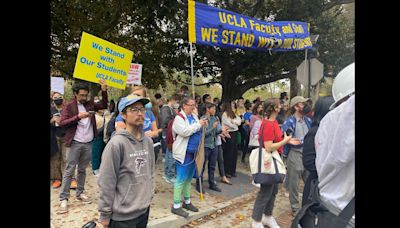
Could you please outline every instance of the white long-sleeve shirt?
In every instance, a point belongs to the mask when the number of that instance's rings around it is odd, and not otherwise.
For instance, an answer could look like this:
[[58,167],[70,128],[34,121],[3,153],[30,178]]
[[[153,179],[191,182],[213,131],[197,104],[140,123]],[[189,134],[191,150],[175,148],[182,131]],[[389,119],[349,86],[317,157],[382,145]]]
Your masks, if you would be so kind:
[[346,101],[331,111],[322,119],[315,137],[316,159],[315,163],[318,175],[321,200],[331,205],[335,208],[341,211],[348,204],[355,194],[355,94]]
[[228,130],[228,132],[238,131],[238,127],[241,123],[241,119],[238,115],[236,118],[232,119],[229,117],[228,117],[226,112],[224,112],[221,117],[223,125],[225,125],[229,127]]

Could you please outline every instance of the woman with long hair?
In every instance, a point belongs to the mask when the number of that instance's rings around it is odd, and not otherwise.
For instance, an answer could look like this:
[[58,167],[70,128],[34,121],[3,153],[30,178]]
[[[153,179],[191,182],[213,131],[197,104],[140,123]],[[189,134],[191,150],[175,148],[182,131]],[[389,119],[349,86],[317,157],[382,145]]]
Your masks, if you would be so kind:
[[226,177],[230,178],[232,177],[236,177],[236,166],[238,149],[237,146],[237,141],[238,127],[241,123],[241,118],[235,114],[232,108],[231,102],[225,102],[223,105],[222,124],[228,127],[228,131],[230,136],[223,144],[223,153],[224,165]]
[[[285,133],[283,135],[276,118],[281,109],[281,105],[279,99],[273,98],[265,100],[263,108],[264,112],[264,117],[258,134],[262,139],[263,144],[262,145],[265,149],[267,153],[271,153],[276,150],[281,154],[283,149],[283,145],[287,143],[296,144],[300,144],[300,141],[293,139]],[[278,184],[270,185],[265,185],[261,184],[260,189],[257,195],[253,209],[253,213],[252,216],[253,220],[252,225],[253,228],[263,228],[266,224],[271,228],[279,228],[279,226],[272,215],[276,194],[278,191]],[[266,165],[271,165],[269,164],[263,164]]]

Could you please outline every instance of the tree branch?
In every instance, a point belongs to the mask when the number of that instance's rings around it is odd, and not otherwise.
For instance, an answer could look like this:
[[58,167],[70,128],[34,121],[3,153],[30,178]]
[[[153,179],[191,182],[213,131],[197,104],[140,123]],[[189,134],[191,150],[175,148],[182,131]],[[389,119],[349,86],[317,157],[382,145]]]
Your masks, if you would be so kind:
[[[213,81],[209,82],[200,84],[194,84],[194,86],[202,86],[206,85],[207,87],[207,85],[216,84],[222,84],[218,81]],[[193,84],[189,83],[176,79],[177,82],[187,85],[191,86]]]
[[[259,10],[260,8],[261,10],[263,3],[264,5],[264,0],[257,0],[254,4],[249,7],[243,12],[241,13],[247,15],[251,17],[254,17],[257,13]],[[246,14],[248,13],[249,10],[250,12],[250,14]]]
[[72,78],[73,76],[73,75],[63,69],[59,67],[53,66],[54,69],[60,71],[62,73],[63,73],[68,76]]
[[[194,86],[202,86],[214,84],[221,84],[221,82],[217,81],[213,81],[209,82],[200,84],[194,84]],[[193,85],[191,83],[187,83],[179,80],[175,80],[181,83],[187,85],[191,85],[189,86]]]
[[326,4],[323,8],[323,11],[326,11],[338,5],[353,3],[356,1],[354,0],[331,0],[330,2]]
[[282,74],[278,76],[272,76],[265,78],[258,79],[247,82],[241,85],[239,85],[240,90],[244,92],[245,92],[249,89],[253,88],[259,85],[270,83],[281,79],[288,78],[292,75],[296,73],[296,69],[295,69],[286,74]]
[[[195,66],[192,68],[195,70],[209,67],[221,67],[219,65],[211,64],[207,64],[209,65]],[[186,67],[187,71],[188,70],[192,69],[190,67]]]

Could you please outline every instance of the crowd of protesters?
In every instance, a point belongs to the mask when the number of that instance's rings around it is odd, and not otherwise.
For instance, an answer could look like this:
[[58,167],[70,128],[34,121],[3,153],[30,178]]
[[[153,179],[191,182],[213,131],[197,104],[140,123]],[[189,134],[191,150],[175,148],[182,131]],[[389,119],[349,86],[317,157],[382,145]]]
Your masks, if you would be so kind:
[[[182,86],[180,90],[165,99],[159,93],[149,97],[144,86],[132,86],[130,95],[121,98],[116,102],[108,101],[107,84],[100,80],[101,95],[90,98],[88,83],[76,82],[72,89],[75,98],[65,103],[62,94],[55,92],[51,94],[50,122],[51,126],[51,179],[53,188],[60,188],[60,205],[56,213],[67,213],[70,189],[76,189],[76,199],[84,203],[91,203],[94,199],[84,193],[85,187],[86,169],[91,163],[91,168],[98,181],[100,197],[99,201],[100,223],[105,227],[145,227],[149,218],[150,202],[154,195],[155,163],[161,155],[164,165],[163,179],[173,187],[171,213],[184,217],[190,216],[187,211],[198,212],[198,208],[192,204],[190,195],[192,178],[196,178],[196,190],[203,193],[209,190],[221,192],[218,183],[232,185],[230,178],[237,177],[236,166],[239,155],[242,163],[247,164],[246,154],[250,154],[253,149],[260,146],[271,152],[277,150],[282,157],[287,167],[287,175],[284,185],[289,194],[290,204],[294,217],[301,208],[298,187],[301,178],[306,184],[302,201],[303,206],[308,200],[310,182],[318,177],[315,159],[314,136],[319,136],[320,144],[324,146],[323,139],[316,133],[322,119],[329,111],[329,106],[335,101],[332,96],[321,97],[313,108],[311,100],[300,96],[289,98],[286,92],[281,93],[280,99],[274,98],[263,99],[258,98],[251,102],[242,98],[235,100],[222,102],[208,94],[191,96],[188,87]],[[252,227],[279,227],[272,215],[276,195],[278,191],[277,185],[267,186],[254,183],[260,189],[254,205]],[[204,162],[200,174],[195,170],[195,159],[203,134],[204,143]],[[208,190],[202,183],[206,165],[208,172]],[[214,178],[217,165],[220,179]],[[258,138],[261,134],[263,144],[259,145]]]

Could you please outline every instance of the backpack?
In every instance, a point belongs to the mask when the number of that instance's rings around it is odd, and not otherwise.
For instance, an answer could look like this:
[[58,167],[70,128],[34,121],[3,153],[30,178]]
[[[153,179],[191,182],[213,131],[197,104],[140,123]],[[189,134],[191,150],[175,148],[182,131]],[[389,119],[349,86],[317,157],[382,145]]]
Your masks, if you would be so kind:
[[[167,143],[167,148],[171,151],[172,151],[172,147],[174,140],[173,134],[172,131],[173,121],[174,123],[175,118],[170,119],[167,125],[167,133],[165,141],[166,145]],[[178,112],[177,115],[178,116],[182,117],[185,121],[185,117],[182,114]]]
[[303,206],[292,221],[291,228],[297,228],[299,224],[304,228],[319,228],[317,227],[326,228],[346,228],[354,213],[355,207],[355,198],[354,196],[344,209],[337,215],[333,214],[329,209],[324,206],[320,198],[318,184],[319,182],[317,178],[311,181],[310,193],[308,198],[311,199],[310,203]]

